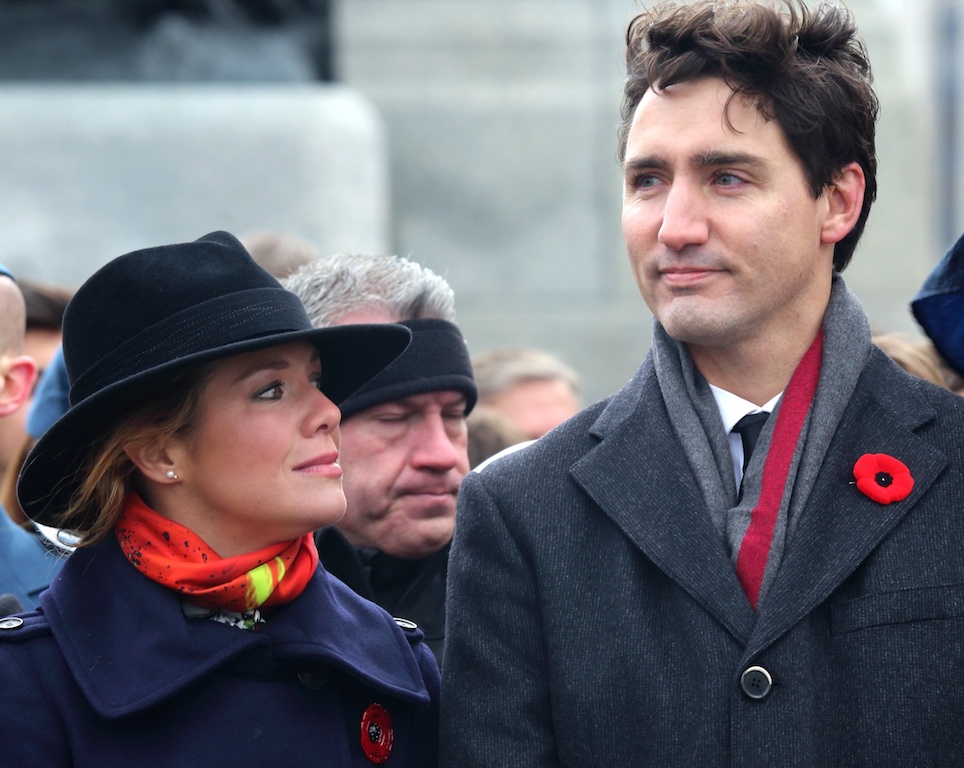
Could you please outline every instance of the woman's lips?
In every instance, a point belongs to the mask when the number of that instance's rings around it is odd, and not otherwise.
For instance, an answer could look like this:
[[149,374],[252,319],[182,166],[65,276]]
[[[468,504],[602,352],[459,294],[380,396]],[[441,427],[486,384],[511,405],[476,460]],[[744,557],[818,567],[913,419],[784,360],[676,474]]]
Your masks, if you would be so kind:
[[342,475],[342,469],[337,462],[338,455],[337,451],[331,451],[312,458],[295,466],[294,470],[301,473],[321,475],[334,477]]

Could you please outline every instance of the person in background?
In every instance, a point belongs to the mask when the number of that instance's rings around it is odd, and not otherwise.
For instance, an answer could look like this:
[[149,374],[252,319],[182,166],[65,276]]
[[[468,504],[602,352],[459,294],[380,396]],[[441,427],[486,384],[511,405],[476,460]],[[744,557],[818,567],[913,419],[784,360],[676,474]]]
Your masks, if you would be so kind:
[[911,304],[913,315],[937,351],[948,387],[960,395],[964,395],[964,235],[947,252],[929,275]]
[[35,612],[0,622],[0,677],[11,694],[0,699],[0,736],[5,764],[57,766],[316,766],[354,766],[383,763],[421,768],[436,765],[438,669],[418,630],[404,629],[382,610],[357,596],[318,566],[313,531],[339,521],[345,506],[337,437],[340,415],[337,405],[394,359],[407,345],[410,333],[394,325],[313,330],[300,302],[254,262],[233,235],[216,231],[193,242],[149,248],[118,257],[92,275],[77,292],[64,319],[64,353],[71,384],[69,410],[44,433],[24,464],[18,490],[23,510],[37,523],[73,531],[80,542]]
[[37,366],[37,381],[24,407],[19,410],[15,417],[0,422],[0,449],[4,462],[3,468],[0,472],[0,501],[9,516],[21,526],[30,527],[20,508],[16,495],[16,483],[23,460],[38,437],[31,433],[29,422],[35,395],[39,391],[47,369],[58,360],[61,340],[61,328],[64,313],[73,291],[61,287],[21,280],[18,284],[23,294],[26,311],[26,331],[24,341],[24,353],[33,358]]
[[852,258],[876,193],[875,123],[878,110],[869,60],[852,16],[840,5],[760,0],[697,0],[656,5],[633,20],[628,29],[619,157],[623,168],[623,234],[636,284],[654,319],[652,348],[629,384],[524,449],[469,474],[463,482],[451,554],[442,700],[441,764],[447,768],[618,766],[786,768],[964,765],[964,735],[958,715],[964,696],[964,548],[964,399],[904,372],[873,344],[867,315],[840,275]]
[[511,447],[531,442],[527,435],[501,411],[486,406],[478,405],[467,419],[469,467],[474,470],[486,460]]
[[283,282],[302,300],[315,327],[330,327],[350,323],[400,323],[412,331],[412,345],[393,363],[342,404],[341,453],[347,503],[346,515],[337,525],[318,531],[317,544],[323,565],[361,595],[424,629],[428,644],[439,657],[444,639],[446,572],[459,484],[468,471],[466,418],[476,403],[477,393],[466,343],[455,321],[454,294],[444,279],[410,260],[396,257],[341,254],[311,262]]
[[938,386],[948,387],[936,355],[933,351],[933,347],[928,342],[916,343],[897,333],[875,335],[872,342],[877,346],[905,371]]
[[480,404],[503,413],[530,439],[537,439],[578,412],[581,407],[581,385],[579,376],[574,369],[557,357],[543,350],[524,347],[501,347],[473,355],[472,362],[478,387]]
[[299,268],[320,256],[316,246],[308,240],[295,234],[267,230],[253,232],[242,235],[239,239],[255,261],[263,268],[279,280],[289,276]]
[[[61,559],[48,552],[36,537],[16,525],[4,510],[0,509],[0,613],[5,614],[33,608],[36,604],[40,593],[46,588],[60,567]],[[16,415],[29,398],[36,379],[36,362],[24,352],[24,343],[26,308],[23,296],[11,273],[0,264],[0,423],[16,419]]]

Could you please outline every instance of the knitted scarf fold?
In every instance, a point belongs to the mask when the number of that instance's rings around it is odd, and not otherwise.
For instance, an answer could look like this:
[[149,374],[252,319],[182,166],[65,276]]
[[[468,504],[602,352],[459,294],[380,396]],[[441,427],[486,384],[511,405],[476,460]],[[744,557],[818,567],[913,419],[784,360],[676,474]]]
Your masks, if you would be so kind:
[[124,510],[115,527],[115,535],[126,557],[146,577],[183,595],[184,599],[194,605],[244,614],[260,608],[283,604],[295,599],[308,584],[318,564],[318,555],[311,532],[295,540],[276,544],[257,551],[223,559],[191,530],[155,512],[134,492],[127,499]]
[[[787,392],[765,425],[744,476],[742,498],[738,498],[730,452],[717,405],[707,382],[695,367],[685,345],[670,338],[660,324],[654,321],[652,353],[657,379],[672,424],[721,540],[742,579],[751,569],[756,587],[747,591],[748,600],[757,608],[775,577],[789,539],[803,511],[832,438],[871,351],[871,331],[863,310],[840,276],[835,274],[829,303],[823,323],[822,345],[815,391],[804,410],[793,445],[787,445],[787,432],[782,429],[780,469],[767,465],[777,423],[790,423],[780,416]],[[766,558],[753,557],[752,569],[746,561],[740,568],[739,560],[745,537],[753,525],[755,513],[758,521],[752,535],[758,536],[764,526],[771,542]],[[762,500],[766,510],[757,513]],[[767,474],[766,496],[762,499]],[[746,553],[760,550],[751,546]]]

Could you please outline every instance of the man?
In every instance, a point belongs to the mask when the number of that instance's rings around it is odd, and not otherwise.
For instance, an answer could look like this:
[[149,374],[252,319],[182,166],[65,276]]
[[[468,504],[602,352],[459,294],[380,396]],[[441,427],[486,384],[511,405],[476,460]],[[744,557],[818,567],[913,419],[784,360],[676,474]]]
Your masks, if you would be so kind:
[[580,380],[575,370],[554,355],[539,349],[523,347],[499,347],[474,355],[472,361],[476,382],[479,388],[479,404],[506,415],[513,424],[521,430],[527,440],[537,439],[580,411]]
[[25,319],[26,328],[22,353],[34,360],[37,368],[37,379],[32,392],[22,407],[13,415],[0,421],[0,501],[9,516],[20,525],[29,525],[16,497],[16,485],[22,463],[36,439],[28,430],[29,415],[33,408],[34,396],[39,391],[42,375],[56,357],[60,348],[62,318],[72,294],[70,290],[56,286],[20,280],[17,285],[23,297],[26,312]]
[[315,538],[324,567],[359,593],[395,615],[416,622],[439,659],[444,638],[446,571],[459,485],[468,470],[466,419],[478,397],[466,344],[454,320],[454,295],[444,279],[405,258],[341,255],[313,261],[285,280],[285,286],[301,298],[316,328],[351,323],[400,323],[412,330],[412,342],[404,354],[342,405],[340,459],[348,509],[337,527],[320,530]]
[[[36,606],[39,593],[47,586],[61,562],[53,555],[48,553],[37,537],[16,525],[0,506],[0,612],[6,614],[24,608],[29,610]],[[32,358],[23,354],[25,327],[25,305],[23,296],[9,271],[0,264],[0,418],[9,417],[17,412],[29,397],[36,377],[36,364]]]
[[[964,406],[958,397],[906,374],[871,344],[868,320],[838,275],[853,253],[875,193],[874,123],[877,111],[866,55],[846,10],[828,4],[811,13],[799,5],[702,0],[642,14],[629,27],[622,149],[624,173],[623,230],[635,279],[655,318],[653,349],[629,385],[531,446],[465,478],[451,559],[442,705],[442,764],[462,768],[510,766],[892,766],[964,764],[964,736],[959,717],[964,696]],[[755,448],[728,430],[759,411],[770,411]]]

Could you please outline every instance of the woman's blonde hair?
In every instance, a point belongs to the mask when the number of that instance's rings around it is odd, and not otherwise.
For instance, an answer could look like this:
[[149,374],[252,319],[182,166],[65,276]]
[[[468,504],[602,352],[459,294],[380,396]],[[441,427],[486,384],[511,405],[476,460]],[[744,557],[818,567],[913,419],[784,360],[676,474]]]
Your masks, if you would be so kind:
[[942,374],[938,357],[934,353],[933,347],[926,342],[918,343],[911,340],[898,332],[873,336],[873,342],[904,370],[909,373],[939,386],[947,388],[948,384]]
[[165,445],[175,438],[181,439],[189,437],[196,426],[203,393],[216,361],[178,376],[169,382],[148,401],[130,411],[92,442],[89,452],[78,470],[82,478],[66,509],[59,518],[58,527],[68,530],[79,538],[79,547],[94,545],[110,534],[122,512],[128,494],[136,488],[138,474],[124,447],[136,442],[159,446]]

